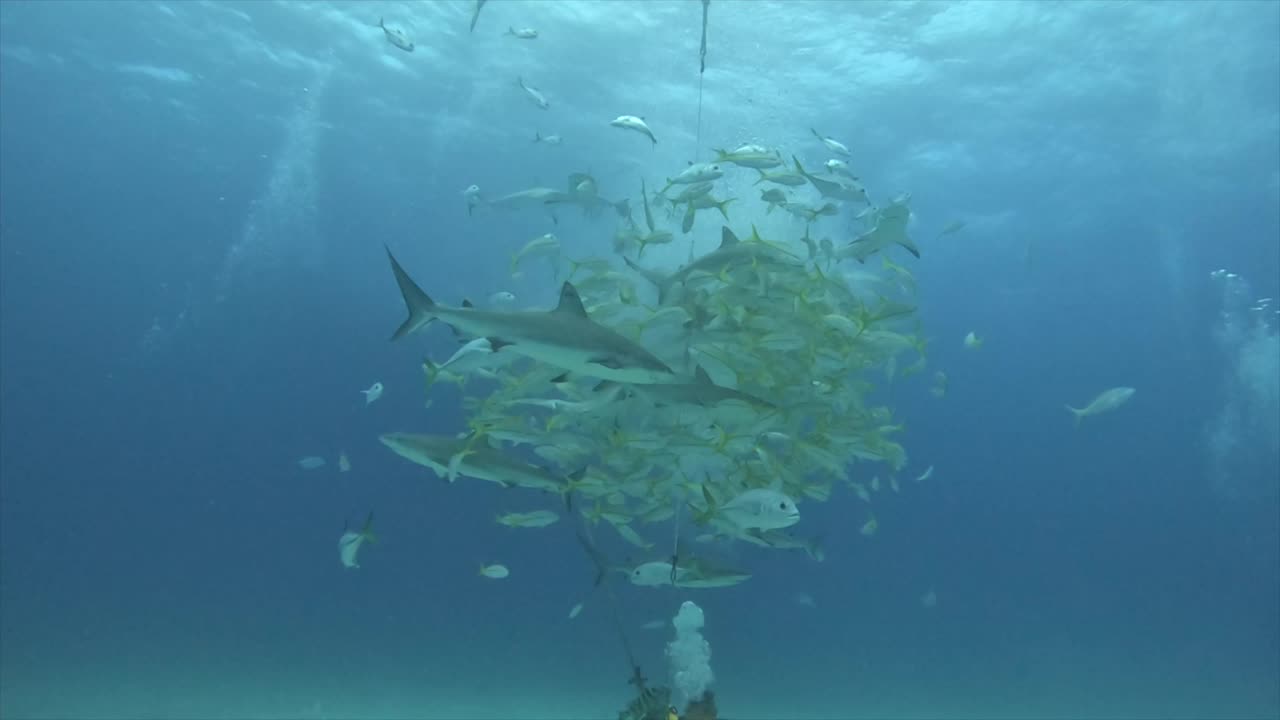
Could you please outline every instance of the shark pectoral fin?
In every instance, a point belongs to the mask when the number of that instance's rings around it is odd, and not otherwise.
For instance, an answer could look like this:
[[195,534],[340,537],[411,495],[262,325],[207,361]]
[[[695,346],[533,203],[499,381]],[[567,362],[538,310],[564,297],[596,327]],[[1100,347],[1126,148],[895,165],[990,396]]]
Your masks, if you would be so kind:
[[904,236],[898,243],[901,246],[917,258],[921,257],[920,251],[912,241]]
[[490,337],[486,339],[490,343],[491,351],[495,353],[508,346],[514,345],[515,343],[508,341],[506,341],[496,337]]

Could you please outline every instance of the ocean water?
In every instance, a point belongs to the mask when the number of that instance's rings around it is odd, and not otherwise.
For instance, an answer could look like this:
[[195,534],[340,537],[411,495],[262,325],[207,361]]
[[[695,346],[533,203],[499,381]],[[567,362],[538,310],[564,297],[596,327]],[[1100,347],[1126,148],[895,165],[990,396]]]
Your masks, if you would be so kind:
[[[1277,718],[1280,710],[1280,315],[1280,235],[1280,4],[1273,2],[1136,3],[710,2],[700,75],[700,2],[488,2],[469,32],[474,2],[0,2],[0,718],[611,718],[635,696],[628,650],[653,684],[668,683],[669,621],[686,599],[703,608],[720,718]],[[875,203],[910,191],[910,231],[922,255],[885,251],[916,278],[927,369],[889,383],[877,368],[875,397],[904,424],[902,492],[875,495],[876,535],[862,534],[868,508],[841,482],[827,502],[803,501],[799,532],[824,539],[825,561],[736,542],[722,553],[754,577],[729,589],[639,588],[617,573],[593,591],[594,568],[575,537],[576,514],[539,531],[501,527],[494,514],[554,506],[532,493],[463,479],[451,485],[386,450],[380,433],[466,431],[464,400],[487,386],[439,384],[424,403],[421,357],[444,361],[458,344],[442,327],[389,343],[405,314],[382,245],[441,303],[514,292],[518,308],[551,307],[559,285],[544,259],[511,278],[508,258],[536,236],[554,231],[569,258],[611,257],[618,216],[565,210],[468,208],[463,191],[474,183],[488,199],[589,171],[609,199],[627,197],[639,219],[639,179],[651,189],[714,149],[760,142],[817,168],[830,156],[810,129],[841,139]],[[759,202],[754,170],[731,168],[720,183],[734,231],[798,245],[805,224]],[[722,222],[707,211],[671,244],[646,250],[643,265],[671,269],[716,247]],[[1067,411],[1113,385],[1138,389],[1129,404],[1074,426]],[[359,570],[339,564],[337,538],[372,512],[378,541],[361,549]],[[853,203],[811,229],[842,244],[860,232]],[[626,567],[644,554],[598,531],[609,562]],[[621,114],[644,116],[659,142],[608,125]],[[412,54],[393,47],[377,26],[379,15],[414,38]],[[669,521],[640,528],[664,558],[674,529]],[[545,111],[525,98],[516,77],[546,93]],[[510,567],[502,581],[477,575],[483,563]],[[935,371],[950,378],[945,398],[929,392]],[[370,406],[360,392],[377,381],[387,390]],[[535,41],[504,35],[508,27],[538,29]],[[891,473],[858,463],[850,477]],[[298,467],[304,456],[327,458],[318,470]]]

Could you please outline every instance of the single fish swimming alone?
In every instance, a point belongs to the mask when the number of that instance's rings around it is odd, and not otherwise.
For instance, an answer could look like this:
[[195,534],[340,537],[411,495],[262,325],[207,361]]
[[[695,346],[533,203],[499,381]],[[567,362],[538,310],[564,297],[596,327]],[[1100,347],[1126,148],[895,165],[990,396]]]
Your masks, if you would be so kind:
[[385,387],[379,382],[375,382],[369,389],[360,391],[365,395],[366,405],[369,405],[378,400],[382,395]]
[[394,46],[406,52],[413,53],[415,45],[404,31],[396,28],[388,28],[385,24],[382,17],[379,21],[379,26],[384,32],[386,39]]
[[376,542],[376,537],[372,531],[372,521],[373,515],[370,511],[362,529],[358,532],[345,529],[338,542],[340,561],[345,568],[360,568],[357,559],[358,553],[363,543],[367,541],[371,543]]
[[472,215],[475,208],[479,207],[485,203],[479,185],[472,184],[462,192],[466,200],[468,215]]
[[539,34],[538,30],[531,28],[515,28],[509,26],[508,31],[504,34],[520,39],[532,40],[537,38]]
[[1073,414],[1075,423],[1077,427],[1083,418],[1112,411],[1127,403],[1136,391],[1133,387],[1116,387],[1104,391],[1097,396],[1083,409],[1078,409],[1068,405],[1064,407]]
[[812,134],[816,137],[830,150],[835,153],[848,158],[851,154],[848,148],[842,143],[830,137],[824,136],[815,129],[811,128]]
[[618,128],[632,130],[644,135],[649,138],[655,147],[658,142],[655,136],[647,125],[642,117],[623,115],[610,122],[610,125]]
[[300,467],[306,470],[312,470],[322,467],[326,464],[326,460],[322,457],[316,456],[310,456],[299,459],[298,463]]
[[541,109],[549,109],[549,102],[543,93],[536,88],[528,85],[523,81],[522,77],[517,77],[518,84],[524,91],[531,101]]

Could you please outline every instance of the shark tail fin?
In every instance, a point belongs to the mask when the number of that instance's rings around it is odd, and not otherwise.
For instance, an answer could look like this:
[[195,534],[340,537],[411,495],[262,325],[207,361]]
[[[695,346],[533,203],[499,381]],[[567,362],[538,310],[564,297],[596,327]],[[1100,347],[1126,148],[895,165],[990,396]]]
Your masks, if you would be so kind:
[[365,540],[371,543],[377,543],[377,537],[372,530],[373,516],[373,512],[370,511],[362,528],[360,534]]
[[666,278],[662,274],[642,267],[628,258],[624,257],[624,262],[633,270],[642,276],[651,283],[660,289],[664,287]]
[[1064,408],[1073,414],[1074,426],[1078,428],[1084,415],[1084,410],[1075,408],[1069,405],[1065,405]]
[[705,525],[713,518],[716,512],[716,507],[715,500],[704,483],[701,488],[702,495],[707,505],[706,511],[698,511],[694,506],[690,505],[694,512],[694,521],[700,525]]
[[408,312],[408,316],[391,337],[393,341],[407,335],[431,322],[434,318],[435,303],[412,279],[401,266],[388,248],[387,253],[398,285]]

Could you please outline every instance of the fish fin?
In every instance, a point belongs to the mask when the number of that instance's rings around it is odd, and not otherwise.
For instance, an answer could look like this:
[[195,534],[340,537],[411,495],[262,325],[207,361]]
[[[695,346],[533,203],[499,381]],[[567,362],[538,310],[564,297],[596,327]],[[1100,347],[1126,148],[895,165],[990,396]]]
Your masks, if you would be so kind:
[[740,241],[738,237],[734,234],[728,226],[722,226],[722,240],[720,246],[720,248],[730,247],[739,243]]
[[665,278],[661,274],[651,270],[646,269],[624,256],[624,262],[633,270],[641,275],[650,282],[660,288],[664,285]]
[[586,311],[579,294],[576,289],[570,282],[566,281],[562,286],[558,306],[551,312],[572,314],[579,317],[588,318]]
[[490,345],[492,353],[495,353],[499,351],[503,348],[515,344],[512,342],[503,340],[496,337],[486,338]]
[[362,528],[360,534],[368,542],[373,543],[377,543],[377,537],[372,530],[373,516],[373,512],[370,511]]
[[704,525],[708,523],[715,514],[715,501],[709,490],[705,484],[701,484],[701,491],[707,506],[706,511],[699,511],[692,504],[690,507],[694,512],[694,522],[700,525]]
[[461,307],[466,308],[472,309],[475,307],[471,300],[464,298],[461,304]]
[[430,323],[434,318],[435,303],[412,279],[402,267],[388,248],[385,248],[399,288],[408,311],[408,316],[391,337],[392,341],[397,340]]
[[921,252],[911,239],[904,235],[902,239],[898,241],[898,244],[912,254],[915,258],[921,258]]
[[694,377],[696,382],[700,384],[714,385],[715,384],[706,371],[699,365],[695,367]]
[[730,198],[721,202],[716,205],[717,209],[720,211],[726,222],[729,222],[729,218],[726,207],[727,209],[728,204],[736,200],[736,198]]
[[589,359],[588,362],[599,365],[606,368],[615,370],[623,368],[623,366],[616,357],[605,355],[607,356],[599,356]]
[[565,372],[560,375],[553,378],[549,381],[551,384],[556,385],[562,384],[570,382],[570,372]]
[[1073,414],[1074,426],[1078,428],[1084,415],[1084,410],[1074,408],[1069,405],[1065,405],[1064,408]]
[[428,357],[424,357],[422,364],[423,370],[426,377],[426,388],[429,390],[432,385],[437,381],[440,371],[440,367],[436,364]]

